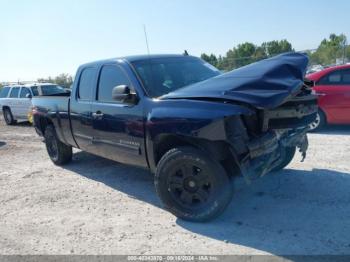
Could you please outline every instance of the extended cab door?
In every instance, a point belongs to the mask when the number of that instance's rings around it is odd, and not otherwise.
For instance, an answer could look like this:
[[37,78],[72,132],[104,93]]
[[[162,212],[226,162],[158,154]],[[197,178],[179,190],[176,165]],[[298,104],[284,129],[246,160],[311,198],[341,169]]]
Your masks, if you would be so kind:
[[72,133],[75,140],[79,148],[89,152],[93,152],[92,143],[92,124],[91,107],[93,92],[97,82],[97,67],[86,67],[81,69],[77,73],[77,79],[74,84],[73,90],[70,101],[69,112],[69,116],[71,121]]
[[124,163],[147,167],[144,140],[145,135],[144,130],[143,113],[142,100],[135,103],[119,102],[112,99],[112,89],[117,86],[122,85],[128,86],[132,91],[137,93],[125,69],[117,63],[103,65],[100,69],[99,79],[96,92],[96,97],[92,104],[92,108],[93,136],[92,141],[95,153],[113,160]]
[[327,120],[329,123],[340,124],[345,124],[350,123],[350,69],[343,69],[339,70],[336,70],[326,75],[319,80],[315,87],[315,91],[319,94],[319,104],[324,110],[327,116]]

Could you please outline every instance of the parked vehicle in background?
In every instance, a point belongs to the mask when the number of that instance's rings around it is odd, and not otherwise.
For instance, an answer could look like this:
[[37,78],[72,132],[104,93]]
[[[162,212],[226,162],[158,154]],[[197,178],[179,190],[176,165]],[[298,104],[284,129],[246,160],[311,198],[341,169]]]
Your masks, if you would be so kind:
[[308,146],[307,137],[308,125],[314,121],[317,110],[317,97],[311,94],[311,88],[303,81],[308,61],[306,56],[296,53],[289,53],[255,63],[221,75],[219,70],[200,59],[192,56],[170,55],[151,55],[126,57],[95,62],[83,65],[78,69],[70,97],[66,92],[56,96],[33,98],[34,127],[39,135],[44,136],[48,154],[52,161],[57,165],[62,165],[71,161],[73,147],[123,163],[135,165],[149,169],[155,173],[155,184],[156,190],[165,207],[178,217],[193,221],[203,221],[211,219],[220,214],[230,202],[233,188],[231,183],[235,176],[243,175],[248,183],[269,172],[282,169],[292,160],[297,149],[305,156]]
[[318,72],[307,75],[307,78],[314,81],[314,91],[319,97],[318,101],[319,109],[316,120],[311,126],[312,131],[318,130],[327,124],[350,124],[350,64],[345,64],[347,65],[336,66],[328,68]]
[[324,69],[325,68],[321,65],[312,65],[314,66],[310,66],[307,70],[307,74],[309,74],[313,73],[318,72]]
[[3,116],[7,125],[11,125],[19,121],[28,121],[28,113],[31,107],[31,99],[33,94],[30,88],[20,85],[15,85],[13,86],[6,86],[2,88],[0,95],[0,105]]
[[11,125],[19,121],[28,121],[32,123],[31,107],[32,105],[31,99],[35,96],[46,96],[55,95],[64,92],[68,92],[61,87],[55,84],[47,83],[32,83],[34,84],[18,85],[6,86],[2,88],[0,95],[0,107],[4,118],[7,125]]
[[59,94],[63,92],[69,92],[68,90],[56,84],[48,83],[34,83],[30,84],[23,85],[31,89],[34,96],[47,96]]

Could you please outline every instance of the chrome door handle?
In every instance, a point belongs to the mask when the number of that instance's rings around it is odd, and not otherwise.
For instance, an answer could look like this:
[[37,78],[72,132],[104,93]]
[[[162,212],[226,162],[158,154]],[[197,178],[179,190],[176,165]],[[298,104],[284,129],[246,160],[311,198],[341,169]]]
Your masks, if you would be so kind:
[[105,115],[100,111],[98,111],[92,114],[93,118],[101,118]]

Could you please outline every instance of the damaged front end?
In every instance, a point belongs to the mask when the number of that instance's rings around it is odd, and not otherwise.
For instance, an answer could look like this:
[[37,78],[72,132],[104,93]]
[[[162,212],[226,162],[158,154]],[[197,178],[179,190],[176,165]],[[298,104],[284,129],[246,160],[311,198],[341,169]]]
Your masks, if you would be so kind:
[[284,166],[287,158],[288,152],[291,148],[294,156],[295,149],[299,149],[304,160],[308,146],[307,133],[310,124],[316,119],[317,111],[317,97],[312,94],[312,82],[305,81],[305,75],[308,63],[308,57],[303,54],[291,52],[260,61],[200,82],[184,87],[165,95],[161,99],[177,100],[178,99],[208,101],[234,105],[243,108],[248,112],[243,113],[238,111],[232,114],[224,115],[225,131],[226,137],[219,137],[229,143],[231,154],[243,175],[248,182],[273,170],[277,170]]
[[311,87],[305,83],[298,94],[280,106],[273,109],[257,110],[256,115],[234,116],[227,119],[226,124],[227,139],[231,145],[232,155],[234,156],[239,168],[247,183],[249,183],[253,180],[266,174],[279,166],[285,157],[285,148],[290,148],[294,147],[298,149],[302,156],[302,162],[305,158],[308,145],[307,133],[309,129],[309,125],[315,120],[317,111],[317,97],[311,94]]

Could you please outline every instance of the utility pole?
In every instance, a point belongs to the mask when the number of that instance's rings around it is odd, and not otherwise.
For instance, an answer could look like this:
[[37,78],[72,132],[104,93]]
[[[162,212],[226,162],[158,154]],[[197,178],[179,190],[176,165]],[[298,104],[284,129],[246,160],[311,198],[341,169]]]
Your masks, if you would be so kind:
[[343,47],[343,64],[345,64],[346,49],[347,45],[347,41],[345,39]]

